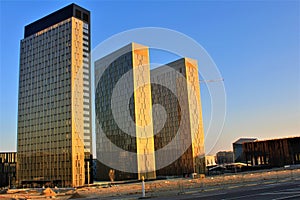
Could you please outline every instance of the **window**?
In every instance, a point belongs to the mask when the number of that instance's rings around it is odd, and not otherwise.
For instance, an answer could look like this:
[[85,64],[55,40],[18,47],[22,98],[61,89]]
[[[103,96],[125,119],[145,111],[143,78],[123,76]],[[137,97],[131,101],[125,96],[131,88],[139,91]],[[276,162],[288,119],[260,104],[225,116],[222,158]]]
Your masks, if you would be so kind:
[[89,19],[88,14],[84,13],[83,14],[83,20],[87,22],[89,22]]
[[80,20],[81,18],[81,11],[80,11],[76,9],[75,12],[75,17],[79,18]]

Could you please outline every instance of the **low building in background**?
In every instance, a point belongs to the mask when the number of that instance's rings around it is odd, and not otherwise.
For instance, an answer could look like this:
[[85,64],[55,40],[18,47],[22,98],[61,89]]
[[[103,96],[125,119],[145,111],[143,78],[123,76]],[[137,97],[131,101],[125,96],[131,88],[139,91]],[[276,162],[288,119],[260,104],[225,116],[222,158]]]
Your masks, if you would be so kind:
[[10,186],[15,184],[16,180],[16,171],[17,153],[15,152],[1,152],[0,155],[0,187],[5,187]]
[[251,166],[266,165],[272,167],[281,167],[287,165],[300,164],[300,137],[294,137],[290,138],[286,138],[258,141],[252,142],[247,142],[242,144],[243,152],[246,159],[246,163],[253,165]]
[[234,162],[237,162],[246,163],[246,160],[244,156],[243,151],[242,144],[246,142],[253,142],[257,140],[257,138],[241,138],[239,139],[233,143],[233,150],[234,158]]
[[233,163],[233,152],[231,151],[221,151],[217,152],[216,156],[217,164],[226,164]]
[[212,155],[206,155],[205,157],[206,167],[215,166],[216,164],[216,156]]

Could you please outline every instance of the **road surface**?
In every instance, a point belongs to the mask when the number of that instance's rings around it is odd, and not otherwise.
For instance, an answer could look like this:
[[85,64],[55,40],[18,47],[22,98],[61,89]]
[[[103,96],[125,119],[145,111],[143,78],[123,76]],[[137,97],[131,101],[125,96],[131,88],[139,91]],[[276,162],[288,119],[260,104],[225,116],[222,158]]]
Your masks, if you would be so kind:
[[[240,187],[230,188],[230,187],[222,189],[218,188],[210,191],[200,192],[202,191],[194,190],[188,191],[182,194],[174,195],[166,195],[158,196],[161,194],[154,194],[154,196],[150,196],[146,194],[146,198],[144,199],[157,200],[192,200],[196,199],[203,200],[239,200],[243,199],[260,200],[300,200],[300,182],[298,179],[297,181],[276,183],[260,185],[261,184],[254,184],[246,186]],[[103,199],[126,200],[143,199],[139,193],[134,195],[123,195],[116,197],[101,197],[87,198],[90,199]]]
[[217,200],[237,200],[244,199],[263,200],[267,199],[280,200],[289,200],[294,199],[292,200],[300,199],[300,181],[295,181],[293,182],[281,183],[265,185],[257,185],[249,186],[241,188],[236,188],[220,190],[205,192],[201,192],[197,191],[187,192],[183,194],[174,196],[168,196],[152,198],[151,199],[159,200],[160,199],[181,199],[190,200],[194,199]]

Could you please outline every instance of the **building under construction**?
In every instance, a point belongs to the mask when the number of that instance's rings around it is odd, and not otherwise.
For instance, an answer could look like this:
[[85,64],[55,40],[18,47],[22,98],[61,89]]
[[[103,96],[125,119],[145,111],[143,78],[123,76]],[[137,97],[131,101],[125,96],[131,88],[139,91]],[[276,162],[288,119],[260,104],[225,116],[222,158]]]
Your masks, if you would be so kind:
[[246,163],[253,166],[262,165],[266,165],[272,167],[281,167],[287,165],[300,164],[300,137],[294,137],[290,138],[286,138],[249,142],[243,143],[243,152],[246,159]]

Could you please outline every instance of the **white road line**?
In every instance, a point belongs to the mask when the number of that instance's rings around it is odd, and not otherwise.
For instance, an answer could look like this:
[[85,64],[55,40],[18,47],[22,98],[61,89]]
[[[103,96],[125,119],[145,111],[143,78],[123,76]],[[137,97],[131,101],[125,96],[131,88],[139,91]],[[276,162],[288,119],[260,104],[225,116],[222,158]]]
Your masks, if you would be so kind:
[[236,197],[229,198],[225,198],[222,200],[228,200],[239,199],[247,197],[256,196],[261,195],[259,194],[253,194],[249,195],[245,195]]
[[[246,195],[235,197],[229,198],[225,198],[222,200],[231,200],[244,198],[248,197],[257,196],[272,195],[288,194],[293,194],[294,192],[290,192],[286,193],[282,192],[264,192],[266,193],[262,193],[254,194]],[[275,200],[280,200],[281,198],[283,199],[288,198],[286,199],[290,198],[300,196],[300,194],[299,194],[300,192],[297,192],[296,193],[297,194],[295,195],[284,197],[283,197],[276,199],[272,199]]]
[[286,194],[300,194],[300,191],[296,192],[271,192],[261,193],[261,195],[280,195],[283,194],[281,195]]
[[273,200],[281,200],[293,198],[298,197],[300,197],[300,194],[296,195],[295,195],[283,197],[272,199]]
[[298,188],[295,188],[285,189],[285,191],[300,191],[300,186],[299,184]]
[[282,191],[274,192],[274,194],[300,194],[300,190],[296,191]]
[[[192,196],[199,197],[211,197],[212,195],[211,194],[203,195],[203,192],[202,195],[199,193],[195,193],[191,195],[194,195]],[[222,192],[224,193],[217,193],[214,195],[220,195],[227,194],[227,192]]]

